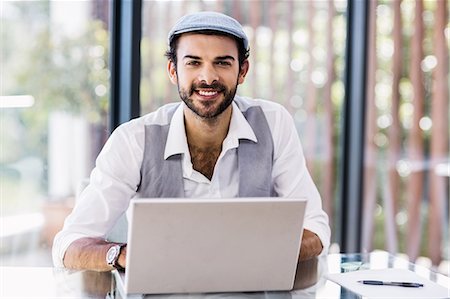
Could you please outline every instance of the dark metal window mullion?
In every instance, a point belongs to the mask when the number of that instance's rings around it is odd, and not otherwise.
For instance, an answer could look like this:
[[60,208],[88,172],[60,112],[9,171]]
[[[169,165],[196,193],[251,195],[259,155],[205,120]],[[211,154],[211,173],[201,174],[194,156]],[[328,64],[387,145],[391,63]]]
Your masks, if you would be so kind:
[[112,0],[111,19],[111,44],[110,68],[111,70],[111,84],[110,107],[109,128],[111,132],[119,125],[127,121],[140,115],[140,101],[139,97],[140,83],[140,49],[142,18],[142,0]]
[[363,183],[364,140],[365,116],[365,94],[367,63],[367,49],[368,15],[369,2],[362,0],[349,0],[348,4],[347,27],[346,62],[345,79],[345,96],[343,116],[343,131],[340,178],[340,199],[341,203],[340,208],[339,242],[341,252],[361,252],[361,246],[362,223]]

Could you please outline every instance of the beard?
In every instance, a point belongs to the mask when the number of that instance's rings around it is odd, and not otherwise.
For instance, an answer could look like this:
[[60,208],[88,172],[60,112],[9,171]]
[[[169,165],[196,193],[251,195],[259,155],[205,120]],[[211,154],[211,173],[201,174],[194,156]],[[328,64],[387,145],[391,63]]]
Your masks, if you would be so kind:
[[[232,89],[228,89],[222,83],[216,82],[210,85],[203,83],[197,84],[193,83],[188,91],[181,88],[178,83],[178,88],[179,96],[191,111],[201,118],[210,120],[214,119],[225,111],[232,103],[236,93],[237,89],[238,82],[236,82],[236,86]],[[218,92],[219,94],[222,93],[224,97],[222,101],[217,105],[215,101],[211,102],[210,101],[204,102],[200,102],[197,106],[191,97],[195,91],[202,88],[205,89],[212,89]]]

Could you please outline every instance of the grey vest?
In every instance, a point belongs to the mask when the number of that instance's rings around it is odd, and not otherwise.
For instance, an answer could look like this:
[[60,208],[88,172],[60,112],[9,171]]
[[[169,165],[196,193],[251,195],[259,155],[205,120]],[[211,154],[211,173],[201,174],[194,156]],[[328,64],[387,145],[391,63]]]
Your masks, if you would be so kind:
[[[238,147],[239,187],[238,197],[264,197],[277,196],[273,188],[272,175],[273,153],[274,147],[271,132],[262,109],[258,105],[241,111],[255,133],[258,142],[240,138]],[[167,198],[184,197],[184,191],[182,165],[182,154],[171,155],[166,161],[164,157],[164,152],[168,135],[169,125],[149,125],[145,127],[145,146],[141,168],[141,181],[137,191],[140,198]],[[127,239],[127,228],[128,224],[125,215],[122,215],[107,237],[108,241],[125,243]],[[169,112],[169,119],[171,119],[178,105]],[[236,101],[238,107],[240,102]]]
[[[241,139],[237,148],[238,156],[239,178],[239,197],[266,197],[275,196],[273,189],[272,179],[273,149],[273,141],[269,126],[262,109],[258,106],[248,108],[248,109],[242,112],[252,128],[257,138],[258,142],[254,142],[246,139]],[[141,166],[141,182],[138,189],[139,197],[145,198],[178,197],[184,197],[184,191],[182,171],[182,154],[176,154],[164,159],[164,152],[169,129],[169,125],[149,125],[145,127],[145,146],[142,165]],[[176,106],[169,113],[170,120],[178,106]]]

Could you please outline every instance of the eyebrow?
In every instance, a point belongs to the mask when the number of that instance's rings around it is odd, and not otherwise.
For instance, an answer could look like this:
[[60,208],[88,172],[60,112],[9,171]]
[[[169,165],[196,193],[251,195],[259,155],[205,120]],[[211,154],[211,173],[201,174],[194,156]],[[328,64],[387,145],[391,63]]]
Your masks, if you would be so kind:
[[219,56],[214,59],[217,60],[233,60],[234,62],[235,58],[234,57],[229,55],[224,55],[226,56]]
[[[226,56],[219,56],[214,59],[217,60],[233,60],[234,62],[235,58],[234,57],[229,55],[224,55]],[[182,58],[185,59],[203,60],[201,58],[201,57],[193,55],[186,55]]]
[[182,58],[185,59],[190,59],[201,60],[201,58],[197,56],[191,55],[186,55]]

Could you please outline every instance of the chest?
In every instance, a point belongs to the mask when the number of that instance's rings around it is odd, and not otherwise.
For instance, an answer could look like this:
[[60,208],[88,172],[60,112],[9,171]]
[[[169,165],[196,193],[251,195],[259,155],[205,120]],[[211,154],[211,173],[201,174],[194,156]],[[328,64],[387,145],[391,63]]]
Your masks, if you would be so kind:
[[191,162],[195,170],[201,173],[205,176],[211,181],[213,175],[215,166],[221,152],[221,147],[213,148],[201,148],[193,146],[189,147],[191,158]]

